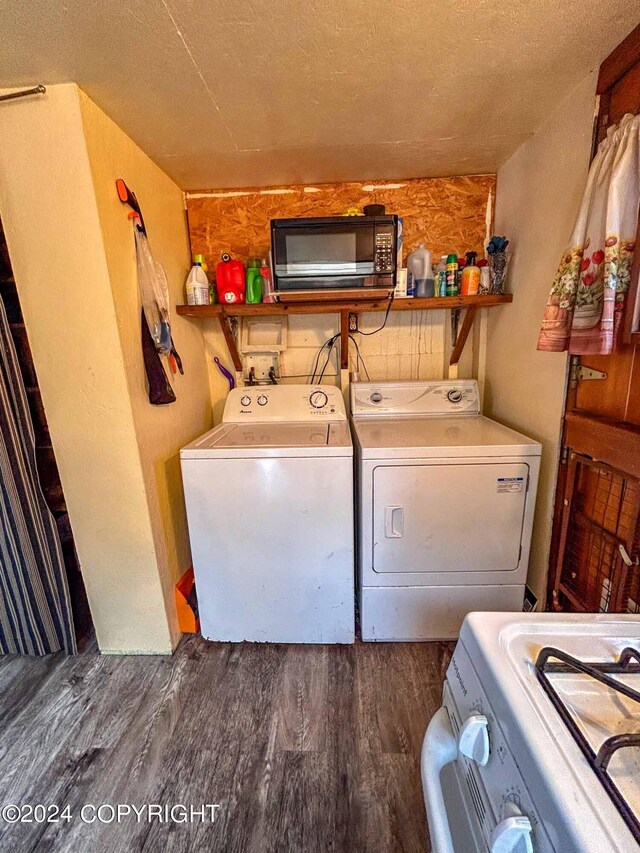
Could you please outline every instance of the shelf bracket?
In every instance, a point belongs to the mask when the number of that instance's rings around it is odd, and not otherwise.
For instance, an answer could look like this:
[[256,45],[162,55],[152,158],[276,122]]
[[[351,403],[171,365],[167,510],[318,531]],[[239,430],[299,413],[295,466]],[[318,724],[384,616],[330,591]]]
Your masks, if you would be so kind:
[[477,305],[471,305],[466,310],[462,325],[457,336],[455,344],[450,359],[449,365],[457,365],[464,349],[467,339],[473,325],[478,309]]
[[235,368],[236,372],[242,372],[242,361],[238,351],[237,344],[228,316],[220,312],[218,319],[227,347]]
[[349,312],[344,310],[340,312],[340,341],[341,363],[341,369],[347,370],[349,366]]

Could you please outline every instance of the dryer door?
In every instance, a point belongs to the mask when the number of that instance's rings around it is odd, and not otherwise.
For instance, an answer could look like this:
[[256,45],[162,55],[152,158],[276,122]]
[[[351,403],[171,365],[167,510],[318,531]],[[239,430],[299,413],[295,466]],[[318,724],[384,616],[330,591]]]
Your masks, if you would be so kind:
[[373,568],[376,573],[511,572],[517,569],[520,561],[522,533],[529,469],[527,463],[471,462],[376,467],[373,479],[374,502],[373,523]]

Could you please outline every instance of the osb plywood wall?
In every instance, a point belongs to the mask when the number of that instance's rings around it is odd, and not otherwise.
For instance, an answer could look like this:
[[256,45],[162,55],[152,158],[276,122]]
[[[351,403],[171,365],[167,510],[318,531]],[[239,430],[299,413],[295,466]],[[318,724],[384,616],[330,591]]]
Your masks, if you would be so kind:
[[192,251],[204,254],[212,271],[224,251],[244,261],[253,256],[265,257],[270,243],[269,222],[274,218],[338,215],[353,206],[360,208],[369,203],[385,204],[388,213],[396,213],[404,218],[404,257],[422,241],[437,256],[453,251],[459,254],[472,250],[482,253],[485,236],[488,194],[495,195],[496,175],[476,176],[414,179],[394,182],[325,184],[321,185],[192,192],[187,194],[187,201]]

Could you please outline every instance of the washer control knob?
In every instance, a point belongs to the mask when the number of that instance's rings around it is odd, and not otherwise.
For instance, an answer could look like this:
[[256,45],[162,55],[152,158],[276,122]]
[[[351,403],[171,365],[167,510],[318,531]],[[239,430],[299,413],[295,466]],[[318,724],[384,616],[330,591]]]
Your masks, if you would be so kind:
[[257,401],[258,405],[263,406],[267,404],[268,402],[268,398],[265,394],[258,396]]
[[490,752],[490,745],[488,729],[488,721],[485,715],[478,714],[473,714],[466,719],[461,728],[458,737],[458,748],[461,753],[481,766],[486,765],[488,761]]
[[373,392],[370,397],[370,401],[377,404],[381,402],[383,398],[381,393],[379,392]]
[[316,409],[320,409],[324,407],[328,402],[328,398],[327,394],[323,391],[313,391],[310,396],[309,401],[312,407]]
[[245,395],[243,397],[242,395],[240,402],[243,407],[248,407],[251,403],[251,399],[249,396]]
[[447,397],[450,402],[454,403],[458,403],[462,401],[463,395],[461,389],[454,388],[447,392]]
[[532,826],[527,816],[519,815],[510,816],[500,822],[493,830],[490,841],[490,853],[533,853],[532,834]]

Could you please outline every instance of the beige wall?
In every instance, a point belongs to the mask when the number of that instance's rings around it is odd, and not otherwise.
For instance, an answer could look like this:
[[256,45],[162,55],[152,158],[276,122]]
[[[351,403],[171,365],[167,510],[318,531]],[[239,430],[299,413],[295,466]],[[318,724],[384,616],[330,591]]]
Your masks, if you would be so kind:
[[210,427],[212,416],[201,330],[196,323],[172,315],[172,328],[175,345],[183,361],[185,376],[169,375],[178,401],[167,406],[151,406],[148,399],[140,342],[140,300],[137,279],[132,225],[115,192],[115,180],[120,177],[135,191],[142,210],[152,251],[167,273],[171,306],[183,301],[184,283],[190,267],[190,252],[182,191],[84,93],[79,91],[80,107],[108,267],[138,446],[147,496],[157,561],[173,638],[178,634],[173,599],[175,582],[191,563],[179,461],[179,449]]
[[[375,381],[429,379],[440,379],[448,375],[448,355],[445,359],[450,319],[450,311],[433,311],[397,312],[391,314],[384,329],[373,335],[355,335],[371,378]],[[289,382],[304,383],[311,372],[318,348],[339,330],[339,315],[292,315],[285,319],[288,323],[287,347],[281,356],[282,374]],[[211,360],[215,354],[233,372],[233,366],[217,323],[213,322],[203,325],[208,355],[210,391],[216,419],[220,419],[228,385],[220,379],[220,373]],[[460,378],[474,376],[472,343],[470,339],[461,359],[459,374]],[[364,331],[374,331],[384,323],[384,313],[360,314],[360,328]],[[335,350],[323,378],[324,383],[339,384],[339,371],[336,367],[339,350]],[[357,366],[355,346],[350,344],[350,370],[355,371]],[[367,375],[360,364],[360,380],[365,381]],[[324,355],[319,364],[324,365]]]
[[548,120],[499,170],[495,220],[495,233],[510,235],[513,252],[513,261],[509,276],[515,302],[502,311],[489,311],[486,377],[485,413],[542,442],[542,462],[528,580],[537,596],[544,602],[560,432],[567,366],[566,354],[537,353],[536,346],[543,310],[560,255],[571,232],[585,185],[588,168],[594,105],[595,74],[591,74],[561,103]]
[[[170,652],[178,637],[170,591],[175,576],[188,565],[188,546],[177,478],[177,449],[181,441],[195,437],[208,423],[209,412],[200,332],[185,323],[175,325],[176,342],[183,355],[188,376],[175,386],[180,401],[165,411],[143,404],[142,363],[138,341],[139,320],[131,227],[117,201],[117,208],[126,225],[121,229],[108,202],[107,182],[123,176],[138,191],[142,204],[149,193],[145,212],[154,247],[165,265],[175,294],[188,263],[180,191],[71,84],[48,87],[46,95],[5,104],[0,114],[0,210],[60,473],[100,648],[106,652]],[[94,138],[97,133],[105,134],[104,147]],[[202,395],[192,393],[199,382]]]

